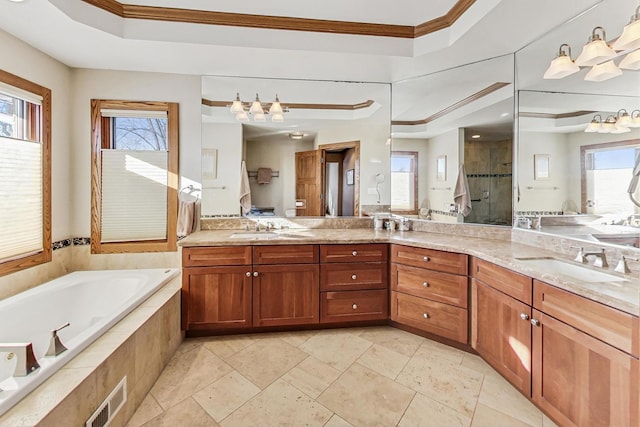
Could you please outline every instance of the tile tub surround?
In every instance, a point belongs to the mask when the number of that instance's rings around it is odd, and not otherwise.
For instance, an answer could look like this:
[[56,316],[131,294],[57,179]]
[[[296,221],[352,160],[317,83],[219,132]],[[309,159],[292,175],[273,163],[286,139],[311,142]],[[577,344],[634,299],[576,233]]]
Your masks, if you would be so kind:
[[[275,245],[284,244],[306,244],[393,243],[424,248],[467,254],[501,266],[636,316],[640,313],[639,297],[640,293],[640,279],[635,275],[623,276],[629,281],[622,283],[584,283],[555,273],[537,270],[516,258],[551,257],[573,262],[574,252],[571,257],[565,253],[552,251],[540,245],[520,243],[509,240],[497,240],[489,238],[490,234],[476,237],[455,234],[456,229],[452,228],[452,234],[411,231],[407,232],[376,231],[371,229],[357,228],[348,230],[340,229],[315,229],[285,230],[284,238],[257,240],[246,240],[229,237],[238,230],[218,230],[197,232],[182,240],[178,245],[185,246]],[[624,277],[618,273],[613,272],[614,263],[607,273]],[[480,227],[479,230],[496,229],[496,227]],[[497,227],[498,234],[508,230]],[[602,271],[590,266],[585,266],[596,271]]]
[[202,426],[255,426],[298,425],[321,426],[411,426],[420,425],[443,426],[553,426],[554,424],[479,357],[391,327],[374,327],[199,338],[185,340],[126,427],[177,425]]
[[182,341],[183,336],[180,330],[180,297],[181,275],[178,275],[82,352],[0,418],[0,427],[45,426],[72,426],[83,425],[99,405],[123,377],[127,376],[127,402],[114,419],[112,425],[124,425],[142,401]]

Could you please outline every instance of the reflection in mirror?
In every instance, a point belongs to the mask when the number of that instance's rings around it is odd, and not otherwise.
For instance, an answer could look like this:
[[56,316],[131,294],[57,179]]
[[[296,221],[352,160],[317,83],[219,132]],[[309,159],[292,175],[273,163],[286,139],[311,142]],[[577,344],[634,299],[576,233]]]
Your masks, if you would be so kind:
[[[567,44],[572,47],[574,61],[581,50],[587,37],[595,27],[605,27],[609,43],[620,35],[637,6],[637,0],[604,0],[596,6],[535,41],[516,54],[518,94],[517,177],[518,199],[515,204],[516,226],[582,239],[594,244],[602,243],[638,247],[640,240],[639,207],[631,200],[640,196],[633,185],[640,144],[640,119],[636,127],[631,118],[640,107],[640,73],[625,68],[615,77],[601,81],[588,81],[587,75],[592,75],[591,67],[582,67],[574,73],[559,79],[543,79],[544,75],[560,45]],[[614,63],[620,65],[633,49],[616,52]],[[539,175],[538,159],[546,159],[547,174]],[[625,117],[626,125],[618,120]]]
[[392,212],[417,218],[450,222],[478,223],[510,226],[512,222],[512,173],[514,92],[513,81],[513,54],[495,58],[399,82],[393,84],[391,178]]
[[[206,76],[202,78],[202,111],[203,189],[202,212],[205,217],[240,215],[241,161],[246,164],[251,200],[251,216],[360,216],[389,211],[390,184],[378,178],[389,173],[390,89],[389,84],[220,77]],[[217,163],[214,167],[203,162],[211,162],[212,156],[203,155],[212,150],[216,152]],[[215,177],[205,173],[213,169],[217,171]]]

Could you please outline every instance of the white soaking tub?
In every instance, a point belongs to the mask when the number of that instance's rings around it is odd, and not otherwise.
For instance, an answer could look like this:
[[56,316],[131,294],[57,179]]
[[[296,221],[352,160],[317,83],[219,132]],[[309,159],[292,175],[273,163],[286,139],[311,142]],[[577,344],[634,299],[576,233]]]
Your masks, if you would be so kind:
[[[82,271],[71,273],[4,300],[0,301],[0,345],[8,343],[31,343],[40,368],[25,376],[13,377],[17,357],[9,358],[9,353],[0,349],[0,416],[65,364],[170,280],[179,274],[180,269],[162,269],[111,270],[103,271]],[[51,338],[51,331],[67,323],[71,324],[57,333],[61,342],[69,349],[54,357],[45,357]]]

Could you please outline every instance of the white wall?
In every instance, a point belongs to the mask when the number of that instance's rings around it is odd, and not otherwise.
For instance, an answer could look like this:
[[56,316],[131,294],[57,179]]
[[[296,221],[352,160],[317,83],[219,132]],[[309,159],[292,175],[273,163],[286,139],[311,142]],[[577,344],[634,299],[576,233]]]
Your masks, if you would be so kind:
[[194,181],[199,186],[201,171],[200,155],[201,145],[201,82],[199,76],[101,70],[75,69],[71,74],[73,97],[69,105],[60,107],[73,112],[71,161],[73,165],[73,217],[72,235],[84,237],[90,236],[91,198],[91,154],[90,99],[98,99],[179,102],[179,138],[180,152],[179,169],[182,176],[181,187]]
[[[427,140],[427,148],[425,157],[431,166],[426,168],[427,186],[426,198],[428,199],[430,208],[436,210],[446,210],[446,206],[453,202],[453,190],[456,184],[460,158],[463,154],[463,139],[464,141],[463,129],[455,129]],[[446,155],[446,181],[437,181],[435,164],[437,157],[442,155]]]

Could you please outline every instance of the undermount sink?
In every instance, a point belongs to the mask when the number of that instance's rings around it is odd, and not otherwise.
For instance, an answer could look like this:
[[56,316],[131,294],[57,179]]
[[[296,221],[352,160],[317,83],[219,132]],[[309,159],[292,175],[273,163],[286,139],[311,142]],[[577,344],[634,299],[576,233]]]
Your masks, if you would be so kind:
[[240,232],[234,233],[229,237],[233,239],[258,240],[281,239],[297,238],[304,237],[298,235],[286,233],[266,231],[262,232],[256,232]]
[[569,277],[581,282],[598,283],[626,282],[630,280],[604,272],[596,271],[593,269],[582,266],[578,264],[549,257],[534,257],[532,258],[515,258],[519,261],[530,267],[545,273],[558,274]]

